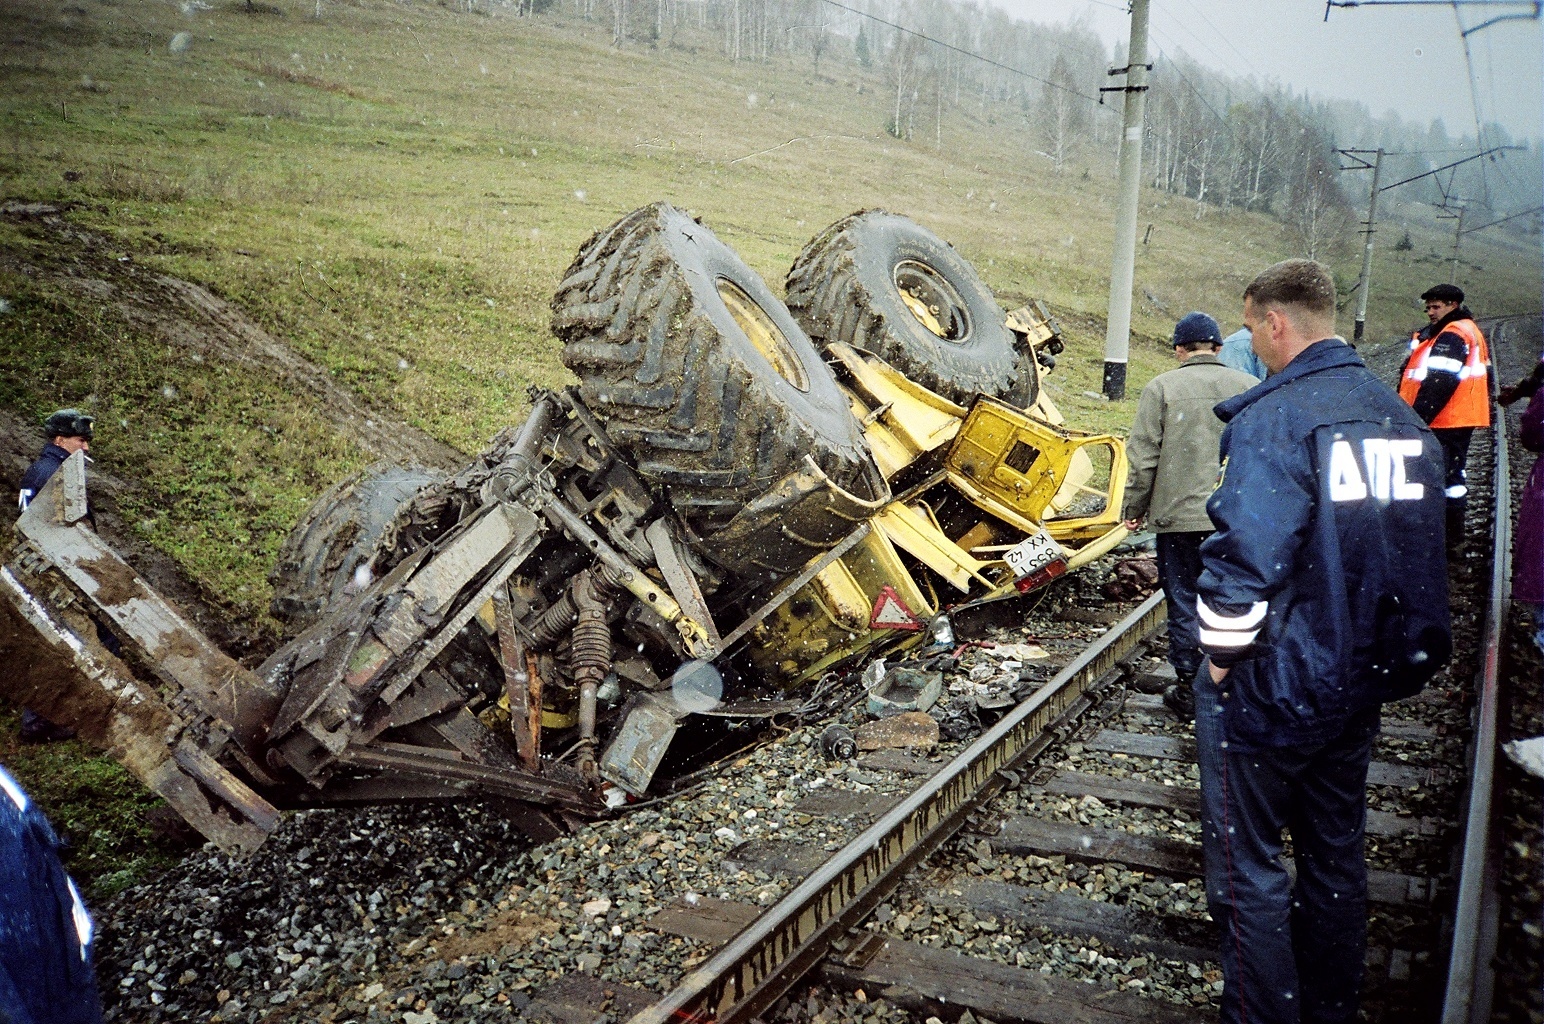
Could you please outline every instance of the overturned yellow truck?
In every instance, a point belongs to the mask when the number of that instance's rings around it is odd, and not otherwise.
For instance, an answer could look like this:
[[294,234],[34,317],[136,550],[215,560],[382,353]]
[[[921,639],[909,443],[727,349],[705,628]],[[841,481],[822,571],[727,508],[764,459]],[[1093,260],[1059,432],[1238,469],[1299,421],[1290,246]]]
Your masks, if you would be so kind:
[[621,218],[586,241],[553,298],[553,328],[578,387],[533,393],[531,414],[450,479],[412,467],[375,466],[322,496],[288,539],[273,574],[275,611],[297,634],[255,669],[225,656],[88,528],[84,462],[72,457],[20,518],[0,588],[46,649],[45,683],[19,696],[103,744],[208,838],[233,853],[251,851],[277,825],[281,808],[476,795],[499,802],[530,831],[545,836],[647,794],[758,719],[811,712],[830,696],[836,669],[883,646],[931,641],[938,617],[960,607],[1014,597],[1100,556],[1124,537],[1118,505],[1126,470],[1121,440],[1067,429],[1039,384],[1062,344],[1042,308],[1005,314],[968,264],[936,236],[901,216],[862,210],[816,236],[789,270],[786,305],[702,223],[662,203]]

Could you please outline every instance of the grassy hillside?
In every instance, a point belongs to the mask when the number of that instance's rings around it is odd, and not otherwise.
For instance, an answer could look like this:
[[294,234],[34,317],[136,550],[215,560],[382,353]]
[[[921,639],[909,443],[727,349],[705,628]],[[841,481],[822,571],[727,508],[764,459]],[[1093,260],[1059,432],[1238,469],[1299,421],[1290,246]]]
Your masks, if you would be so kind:
[[[468,451],[524,412],[526,387],[568,381],[547,326],[547,298],[584,237],[628,210],[661,197],[698,214],[780,292],[783,274],[804,242],[826,224],[862,206],[908,213],[955,243],[1007,303],[1039,295],[1061,316],[1070,341],[1052,392],[1074,424],[1124,430],[1135,402],[1098,402],[1109,255],[1113,164],[1103,153],[1058,178],[1019,115],[969,104],[946,115],[941,148],[883,135],[888,100],[878,73],[829,57],[818,75],[809,66],[732,64],[712,50],[613,49],[602,25],[376,2],[278,4],[153,4],[90,0],[64,5],[11,0],[0,55],[0,194],[75,204],[68,217],[110,241],[106,256],[206,284],[369,401]],[[317,424],[310,398],[166,340],[95,291],[40,282],[27,265],[68,265],[56,239],[0,219],[0,295],[8,305],[0,320],[0,405],[34,417],[62,403],[86,404],[103,415],[98,458],[145,486],[129,499],[142,531],[241,614],[261,618],[268,594],[262,576],[286,527],[321,486],[365,460],[351,440]],[[1280,225],[1259,215],[1223,215],[1169,195],[1147,193],[1141,216],[1153,229],[1139,256],[1131,394],[1167,363],[1166,333],[1191,308],[1212,310],[1231,330],[1244,282],[1289,251]],[[1428,260],[1445,242],[1418,232],[1411,253],[1379,252],[1371,337],[1391,336],[1418,318],[1413,296],[1446,271]],[[1496,311],[1537,307],[1538,261],[1489,255],[1474,238],[1468,251],[1487,271],[1474,288],[1476,309]],[[1354,281],[1354,255],[1337,269]]]

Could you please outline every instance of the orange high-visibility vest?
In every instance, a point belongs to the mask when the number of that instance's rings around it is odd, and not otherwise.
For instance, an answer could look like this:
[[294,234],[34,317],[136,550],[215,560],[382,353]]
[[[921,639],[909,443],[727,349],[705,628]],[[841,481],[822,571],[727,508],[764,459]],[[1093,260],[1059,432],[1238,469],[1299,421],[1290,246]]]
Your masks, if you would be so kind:
[[1459,379],[1458,387],[1445,406],[1428,425],[1433,428],[1486,427],[1490,425],[1490,400],[1488,384],[1488,348],[1484,336],[1473,320],[1463,319],[1451,322],[1429,339],[1421,341],[1417,334],[1412,336],[1411,353],[1401,378],[1399,394],[1408,403],[1413,405],[1421,384],[1427,376],[1431,350],[1441,333],[1450,331],[1464,337],[1467,349],[1466,357],[1461,366],[1439,368],[1457,372]]

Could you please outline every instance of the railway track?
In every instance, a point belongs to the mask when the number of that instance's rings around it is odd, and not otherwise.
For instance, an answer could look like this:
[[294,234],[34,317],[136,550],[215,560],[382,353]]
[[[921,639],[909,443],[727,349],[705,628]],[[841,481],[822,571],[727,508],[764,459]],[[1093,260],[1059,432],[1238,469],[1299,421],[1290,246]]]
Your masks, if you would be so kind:
[[[1487,866],[1494,869],[1496,922],[1491,1019],[1500,1022],[1526,1022],[1544,1019],[1544,871],[1544,790],[1537,779],[1505,759],[1497,759],[1493,802],[1496,860]],[[1544,734],[1544,655],[1531,642],[1533,627],[1522,605],[1512,605],[1500,655],[1497,724],[1499,742]],[[1544,317],[1509,317],[1490,332],[1501,383],[1510,383],[1527,374],[1544,350]],[[1509,451],[1514,520],[1517,502],[1535,457],[1518,446]],[[1516,439],[1523,403],[1517,403],[1503,419],[1512,438]],[[1482,984],[1488,979],[1482,970],[1476,977]]]
[[[719,864],[722,872],[780,883],[774,903],[685,894],[647,922],[690,950],[676,987],[644,1006],[640,992],[607,1006],[631,1009],[630,1022],[808,1020],[820,1002],[811,985],[846,992],[863,1002],[954,1021],[965,1011],[994,1022],[1188,1020],[1212,1015],[1221,984],[1203,892],[1192,730],[1161,707],[1163,601],[1156,594],[1125,616],[997,723],[946,762],[888,753],[859,761],[867,785],[812,791],[793,806],[816,830],[740,843]],[[1370,1019],[1487,1020],[1494,944],[1496,847],[1489,789],[1498,706],[1497,649],[1509,543],[1506,508],[1504,435],[1477,439],[1471,457],[1471,547],[1452,572],[1456,656],[1453,665],[1418,697],[1388,707],[1369,775],[1370,934],[1364,1011]]]

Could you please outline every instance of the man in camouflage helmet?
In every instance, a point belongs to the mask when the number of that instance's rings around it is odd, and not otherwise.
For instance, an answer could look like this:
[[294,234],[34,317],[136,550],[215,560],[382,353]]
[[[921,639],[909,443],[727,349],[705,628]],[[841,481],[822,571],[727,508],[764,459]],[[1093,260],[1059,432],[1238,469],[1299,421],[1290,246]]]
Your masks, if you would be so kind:
[[48,441],[40,455],[25,472],[19,485],[18,511],[24,511],[31,501],[65,461],[76,452],[88,451],[92,437],[94,418],[72,408],[57,410],[45,420],[44,429]]

